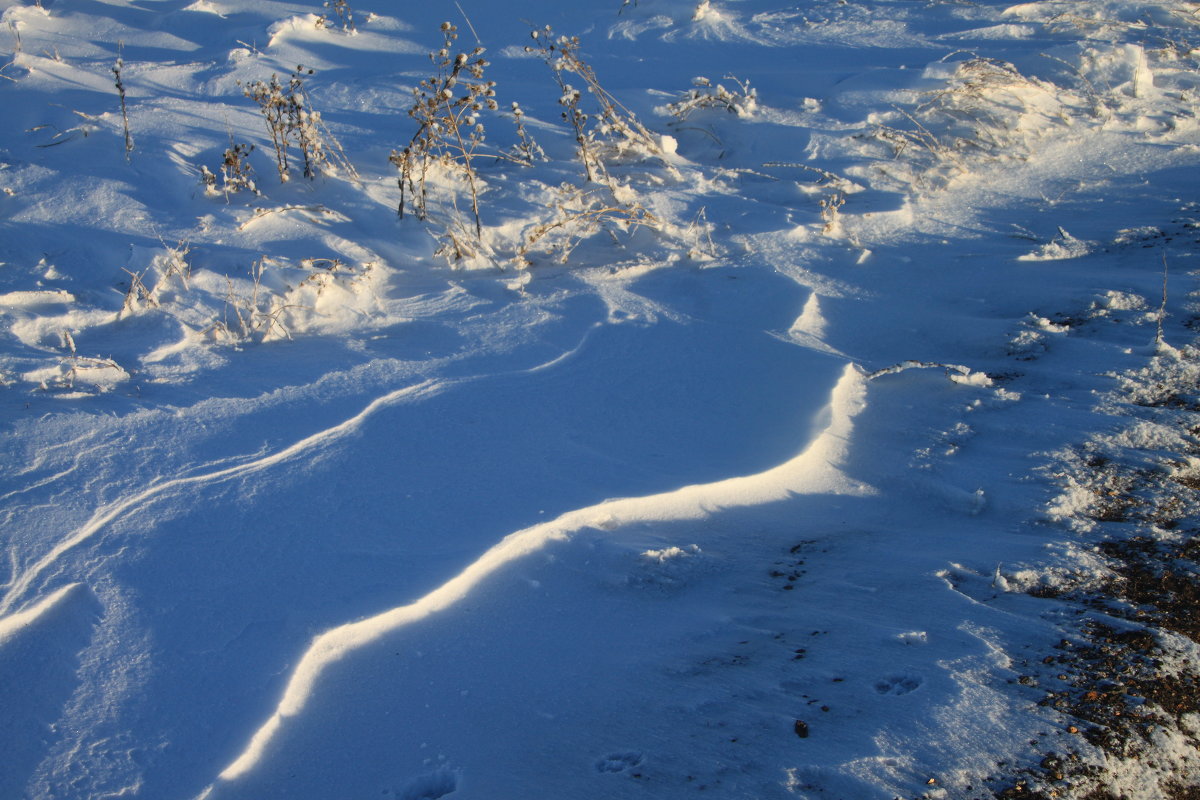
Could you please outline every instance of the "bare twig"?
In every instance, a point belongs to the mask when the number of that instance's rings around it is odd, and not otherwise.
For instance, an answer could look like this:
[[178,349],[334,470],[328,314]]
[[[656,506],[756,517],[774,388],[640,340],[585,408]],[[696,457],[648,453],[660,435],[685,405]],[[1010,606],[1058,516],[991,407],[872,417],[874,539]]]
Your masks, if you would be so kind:
[[1168,264],[1166,254],[1165,252],[1161,253],[1163,266],[1162,283],[1162,299],[1157,319],[1157,327],[1155,343],[1156,348],[1161,348],[1164,343],[1164,321],[1168,297]]
[[126,100],[126,93],[122,77],[123,59],[121,55],[123,44],[119,42],[117,59],[111,70],[115,77],[115,86],[119,95],[123,126],[126,160],[130,161],[134,146],[130,131]]
[[329,209],[322,205],[295,205],[283,206],[272,208],[257,208],[251,218],[240,224],[237,230],[242,231],[254,223],[271,214],[280,213],[291,211],[305,211],[318,214],[330,214]]
[[482,222],[479,203],[480,186],[473,162],[483,146],[485,130],[479,115],[483,110],[496,111],[495,82],[484,80],[484,70],[489,64],[482,56],[484,48],[476,47],[469,53],[453,53],[458,29],[449,22],[443,22],[440,28],[443,38],[443,47],[429,56],[437,71],[413,90],[414,102],[408,113],[418,124],[418,129],[404,148],[391,154],[390,159],[400,170],[398,182],[402,194],[396,211],[402,219],[411,206],[418,219],[426,219],[428,193],[427,182],[431,168],[436,164],[456,168],[466,179],[470,196],[476,239],[482,238]]

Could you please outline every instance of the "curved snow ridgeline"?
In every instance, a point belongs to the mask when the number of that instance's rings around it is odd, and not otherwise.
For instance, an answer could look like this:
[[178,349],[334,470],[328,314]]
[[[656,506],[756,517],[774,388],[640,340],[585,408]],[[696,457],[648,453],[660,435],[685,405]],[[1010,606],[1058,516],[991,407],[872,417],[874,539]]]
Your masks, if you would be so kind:
[[860,495],[871,492],[870,488],[842,473],[839,468],[853,429],[853,419],[865,402],[865,376],[859,367],[848,365],[831,393],[827,410],[829,423],[800,454],[785,463],[755,475],[737,477],[644,497],[615,499],[565,513],[554,520],[510,534],[449,581],[413,603],[326,631],[314,640],[297,665],[275,712],[256,732],[242,754],[220,773],[219,781],[201,795],[219,797],[221,787],[252,771],[270,747],[274,736],[293,719],[302,715],[312,694],[320,690],[320,676],[333,663],[388,634],[463,601],[473,589],[495,573],[544,548],[550,542],[567,540],[584,529],[614,530],[632,524],[701,519],[715,510],[768,503],[793,495],[818,493]]
[[318,432],[276,452],[235,465],[209,471],[201,467],[197,474],[159,481],[138,493],[97,509],[86,523],[58,542],[32,564],[19,568],[14,578],[6,585],[3,597],[0,601],[0,640],[7,626],[32,624],[37,615],[36,609],[53,605],[40,599],[34,607],[16,609],[41,577],[53,568],[62,555],[84,543],[119,517],[134,514],[159,498],[197,486],[249,478],[256,473],[302,458],[313,458],[315,453],[345,437],[358,432],[363,422],[378,410],[403,400],[416,400],[436,393],[444,388],[443,384],[427,381],[417,385],[393,391],[373,401],[358,414],[331,428]]

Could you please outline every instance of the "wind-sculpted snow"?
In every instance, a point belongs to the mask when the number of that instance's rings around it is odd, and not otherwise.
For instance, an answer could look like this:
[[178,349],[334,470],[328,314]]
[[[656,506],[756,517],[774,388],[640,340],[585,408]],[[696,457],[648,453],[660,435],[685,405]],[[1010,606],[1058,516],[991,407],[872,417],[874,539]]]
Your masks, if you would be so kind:
[[[188,466],[182,475],[164,479],[156,471],[153,442],[138,442],[125,458],[142,465],[145,488],[119,466],[126,436],[109,435],[92,460],[108,466],[117,494],[51,547],[19,561],[3,601],[14,624],[37,631],[35,602],[67,581],[83,581],[110,605],[135,603],[135,618],[105,618],[100,636],[130,638],[143,629],[157,642],[154,672],[135,678],[136,706],[177,707],[188,727],[158,716],[143,722],[114,707],[118,719],[144,736],[194,742],[205,727],[226,729],[226,747],[236,744],[236,733],[266,712],[286,677],[289,687],[279,715],[293,714],[327,660],[354,649],[357,643],[459,600],[467,590],[523,553],[543,549],[547,541],[593,524],[617,525],[641,518],[690,518],[708,507],[764,502],[803,485],[833,491],[839,479],[821,465],[771,469],[807,443],[829,398],[846,362],[791,345],[762,326],[785,331],[804,304],[805,292],[787,278],[760,270],[712,287],[701,273],[648,273],[588,278],[577,285],[602,295],[559,299],[575,312],[566,330],[554,325],[510,356],[514,369],[490,374],[463,374],[468,365],[447,361],[445,373],[382,394],[341,420],[287,443],[286,420],[307,394],[310,409],[347,407],[354,391],[334,403],[319,400],[321,389],[299,387],[291,397],[245,407],[226,403],[155,421],[158,434],[200,452],[209,437],[185,432],[199,422],[223,438],[231,427],[252,430],[279,444]],[[202,758],[141,772],[147,791],[213,776],[215,765]],[[188,710],[187,696],[219,689],[238,704]],[[112,695],[111,676],[97,674],[76,688],[76,698]],[[321,635],[301,660],[314,626],[331,627],[362,617],[370,618]],[[68,749],[44,762],[42,769],[73,771]],[[504,534],[542,518],[555,520],[506,538]],[[756,309],[756,323],[746,326],[737,307]],[[835,447],[836,430],[808,458]],[[31,516],[40,494],[14,512]],[[648,499],[606,502],[606,498],[641,494]],[[766,470],[754,481],[726,478]],[[138,586],[136,600],[124,594],[132,579]],[[52,479],[41,493],[60,490]]]
[[[320,690],[320,679],[329,666],[384,637],[458,603],[469,601],[472,590],[501,570],[512,569],[514,562],[546,549],[552,542],[569,541],[588,529],[611,531],[629,526],[702,519],[723,509],[769,504],[795,494],[869,494],[870,488],[841,473],[838,467],[852,432],[854,416],[864,401],[864,377],[859,369],[849,365],[831,392],[825,412],[830,422],[799,455],[776,467],[755,475],[734,477],[713,483],[686,486],[675,491],[642,497],[611,500],[565,513],[554,520],[510,534],[453,578],[415,602],[320,634],[301,658],[273,715],[254,735],[247,749],[220,774],[219,782],[202,796],[222,796],[224,784],[234,783],[257,766],[281,731],[289,725],[305,724],[304,713],[312,695]],[[307,724],[321,726],[320,719]]]
[[[44,573],[52,569],[64,554],[85,542],[120,517],[135,514],[153,502],[161,495],[186,491],[192,486],[218,483],[229,480],[250,478],[256,473],[299,458],[313,457],[313,453],[358,430],[365,419],[382,408],[402,400],[420,397],[436,391],[440,388],[437,384],[428,383],[397,390],[373,401],[360,413],[337,425],[301,440],[277,452],[233,466],[218,469],[184,477],[156,482],[141,492],[98,509],[86,523],[53,546],[48,552],[33,563],[19,569],[14,580],[10,582],[0,603],[0,632],[9,615],[21,613],[13,610],[37,583]],[[21,624],[30,624],[29,620],[22,620]]]
[[[1195,287],[1200,155],[1196,4],[1185,0],[985,2],[685,0],[420,4],[207,0],[136,3],[0,0],[0,618],[0,798],[273,798],[775,798],[1176,797],[1198,785],[1193,613],[1154,617],[1165,593],[1192,598],[1196,494]],[[1174,559],[1148,581],[1150,557]]]

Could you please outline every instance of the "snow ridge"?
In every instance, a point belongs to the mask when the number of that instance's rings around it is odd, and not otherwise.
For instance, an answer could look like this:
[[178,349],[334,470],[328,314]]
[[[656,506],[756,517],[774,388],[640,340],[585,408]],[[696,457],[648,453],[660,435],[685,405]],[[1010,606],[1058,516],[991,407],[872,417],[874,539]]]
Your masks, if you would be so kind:
[[382,636],[438,612],[464,599],[474,588],[499,570],[554,541],[562,541],[585,529],[611,530],[638,522],[699,519],[718,509],[766,503],[793,494],[826,493],[864,496],[874,490],[842,473],[838,465],[846,451],[855,416],[865,407],[866,379],[860,367],[848,365],[832,391],[827,409],[829,423],[797,457],[757,475],[743,476],[644,497],[615,499],[565,513],[554,520],[510,534],[449,581],[410,605],[394,608],[370,618],[335,628],[318,636],[300,660],[273,715],[254,734],[244,752],[220,773],[218,780],[198,797],[209,798],[225,782],[232,782],[252,771],[288,718],[300,714],[317,687],[321,674],[329,665]]
[[[368,418],[380,410],[403,400],[432,396],[447,387],[444,382],[427,380],[415,385],[395,390],[377,398],[356,415],[332,427],[306,437],[281,450],[248,462],[210,472],[161,481],[134,495],[97,509],[88,522],[60,541],[37,561],[21,570],[9,585],[0,604],[0,627],[10,615],[23,611],[13,611],[41,575],[54,566],[62,555],[90,539],[115,519],[129,513],[134,513],[156,498],[174,490],[189,486],[214,483],[253,474],[284,463],[325,447],[356,432]],[[43,602],[37,607],[47,607]]]

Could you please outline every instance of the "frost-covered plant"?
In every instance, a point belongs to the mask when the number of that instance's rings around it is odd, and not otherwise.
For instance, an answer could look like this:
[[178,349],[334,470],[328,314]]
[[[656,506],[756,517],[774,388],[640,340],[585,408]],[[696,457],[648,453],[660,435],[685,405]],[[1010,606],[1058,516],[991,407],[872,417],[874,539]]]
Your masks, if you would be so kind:
[[846,198],[842,192],[835,190],[820,200],[821,216],[823,223],[823,233],[830,234],[836,233],[840,226],[840,209],[845,204]]
[[27,132],[34,133],[51,130],[55,131],[48,142],[42,143],[35,146],[42,148],[57,146],[76,139],[88,137],[100,127],[100,117],[76,110],[72,110],[73,115],[84,121],[71,127],[64,129],[53,123],[40,124],[29,128]]
[[901,108],[894,106],[895,110],[911,124],[912,128],[901,128],[882,124],[878,125],[874,133],[875,137],[891,146],[895,157],[899,158],[911,149],[924,150],[939,162],[951,162],[961,167],[961,163],[958,159],[955,150],[944,142],[913,114]]
[[124,64],[119,50],[117,59],[111,70],[115,78],[115,87],[118,93],[122,118],[126,159],[129,160],[134,147],[133,141],[130,130],[126,99],[126,93],[122,75]]
[[[996,59],[976,56],[959,64],[947,86],[931,93],[916,109],[922,113],[931,111],[963,119],[972,124],[973,141],[983,144],[998,143],[1000,132],[1009,128],[1011,124],[1002,111],[1006,107],[1016,107],[1025,110],[1035,110],[1061,121],[1064,116],[1057,88],[1022,74],[1013,64]],[[1037,101],[1038,97],[1051,100],[1047,108],[1041,108]]]
[[226,278],[227,292],[222,319],[215,321],[208,330],[216,339],[234,342],[257,339],[261,341],[273,338],[291,338],[290,332],[284,324],[283,316],[286,311],[297,306],[263,287],[263,279],[269,259],[264,256],[255,261],[250,270],[251,286],[248,294],[242,294],[237,291],[231,279]]
[[252,144],[238,143],[231,142],[230,147],[226,149],[222,160],[221,171],[223,182],[223,190],[226,194],[244,190],[257,194],[258,190],[254,181],[253,170],[248,160],[249,153],[255,148]]
[[566,263],[574,250],[581,242],[603,231],[613,232],[617,230],[631,231],[642,226],[659,227],[660,221],[644,207],[635,202],[620,204],[599,196],[593,190],[564,183],[554,190],[548,204],[553,211],[549,218],[527,227],[523,232],[513,261],[520,267],[531,266],[530,256],[535,253],[551,254],[560,263]]
[[401,192],[398,214],[403,218],[412,198],[413,212],[420,220],[427,217],[428,181],[432,168],[438,165],[458,170],[466,180],[477,238],[483,234],[479,206],[480,183],[473,163],[484,143],[485,131],[480,114],[484,109],[496,111],[495,82],[484,80],[484,70],[489,64],[482,56],[484,48],[476,47],[469,53],[453,53],[458,28],[446,21],[440,27],[443,36],[443,48],[429,54],[437,72],[423,81],[413,90],[414,102],[408,113],[418,124],[418,129],[406,147],[391,154],[390,159],[400,170],[399,185]]
[[262,342],[292,337],[294,332],[310,328],[316,319],[336,321],[347,303],[354,303],[354,297],[361,293],[376,266],[372,261],[353,268],[337,257],[318,257],[301,259],[297,265],[264,256],[254,262],[249,273],[249,281],[225,278],[224,308],[219,318],[209,324],[204,332],[217,341],[235,344],[246,342]]
[[356,33],[357,31],[353,16],[353,12],[347,0],[325,0],[323,5],[327,12],[317,17],[317,27],[325,28],[332,24],[328,12],[332,12],[337,19],[341,30],[348,33]]
[[[167,284],[173,280],[177,280],[187,289],[191,275],[191,266],[188,260],[190,249],[189,243],[181,241],[172,247],[163,243],[163,252],[156,255],[145,269],[138,271],[123,269],[129,279],[120,316],[124,316],[137,313],[144,307],[157,308],[160,304],[160,295]],[[148,276],[153,276],[153,287],[147,283]]]
[[69,329],[61,332],[62,345],[69,350],[69,356],[61,360],[56,372],[41,379],[40,387],[43,391],[75,389],[76,382],[81,381],[93,385],[99,392],[109,391],[113,384],[129,378],[129,373],[112,359],[82,356],[78,353],[74,339]]
[[[610,180],[603,156],[605,146],[618,156],[634,153],[644,156],[663,156],[660,141],[637,120],[636,116],[602,86],[593,68],[581,57],[579,37],[556,36],[550,26],[530,32],[535,44],[526,47],[526,51],[536,54],[547,64],[560,91],[559,103],[563,108],[562,117],[572,128],[578,148],[577,154],[583,164],[587,181]],[[582,93],[568,82],[568,74],[574,74],[581,80],[598,109],[598,120],[589,128],[590,117],[582,108]]]
[[202,180],[209,194],[223,193],[228,201],[230,195],[244,190],[258,195],[258,191],[254,178],[254,171],[247,158],[254,149],[252,144],[234,142],[231,136],[230,147],[225,150],[220,168],[221,186],[217,187],[217,176],[205,166],[201,166]]
[[587,127],[588,116],[580,109],[581,93],[572,86],[561,79],[560,73],[556,70],[555,75],[559,80],[562,93],[558,101],[563,108],[560,116],[572,127],[578,148],[577,153],[584,168],[586,180],[590,182],[596,180],[596,172],[604,172],[604,165],[594,154],[598,146],[591,131]]
[[257,103],[264,118],[276,157],[276,166],[282,183],[290,179],[289,149],[293,144],[300,150],[303,161],[303,176],[309,179],[315,178],[319,170],[333,170],[330,148],[339,164],[353,178],[356,174],[337,141],[324,126],[320,113],[312,109],[312,104],[304,84],[304,79],[315,74],[315,70],[297,66],[284,86],[274,73],[268,81],[256,81],[243,88],[244,95]]
[[879,124],[872,135],[890,145],[894,156],[925,157],[925,173],[936,176],[933,167],[949,168],[953,172],[967,171],[966,159],[974,155],[1002,158],[1022,158],[1028,153],[1031,139],[1043,134],[1048,126],[1069,123],[1069,113],[1065,102],[1074,96],[1056,86],[1024,75],[1012,64],[992,58],[974,57],[948,67],[943,88],[924,93],[921,102],[910,108],[893,107],[903,121],[898,125]]
[[16,21],[10,19],[8,22],[8,28],[13,40],[13,45],[12,49],[14,55],[19,54],[23,51],[23,46],[18,25]]
[[129,276],[129,283],[125,295],[121,316],[138,312],[144,304],[153,307],[157,307],[158,303],[154,292],[145,284],[145,278],[150,268],[138,272],[123,268],[124,272]]
[[667,111],[680,120],[685,120],[697,110],[710,108],[723,109],[742,118],[752,116],[757,109],[757,92],[749,83],[732,76],[726,76],[727,80],[733,81],[737,88],[736,92],[729,90],[722,84],[718,84],[714,87],[709,79],[701,76],[693,79],[693,87],[677,101],[667,105]]
[[1109,116],[1109,98],[1099,91],[1096,86],[1078,66],[1051,54],[1043,53],[1043,57],[1062,65],[1070,71],[1078,86],[1086,97],[1091,107],[1090,112],[1093,117]]
[[451,220],[442,230],[433,235],[439,246],[434,250],[434,255],[444,259],[452,265],[462,263],[475,258],[479,250],[477,243],[481,243],[480,235],[472,236],[470,231],[466,229],[461,225],[459,220]]
[[524,112],[515,100],[511,108],[516,127],[518,138],[517,144],[510,148],[506,154],[506,158],[526,166],[531,166],[534,162],[546,160],[546,153],[528,133],[524,124]]

